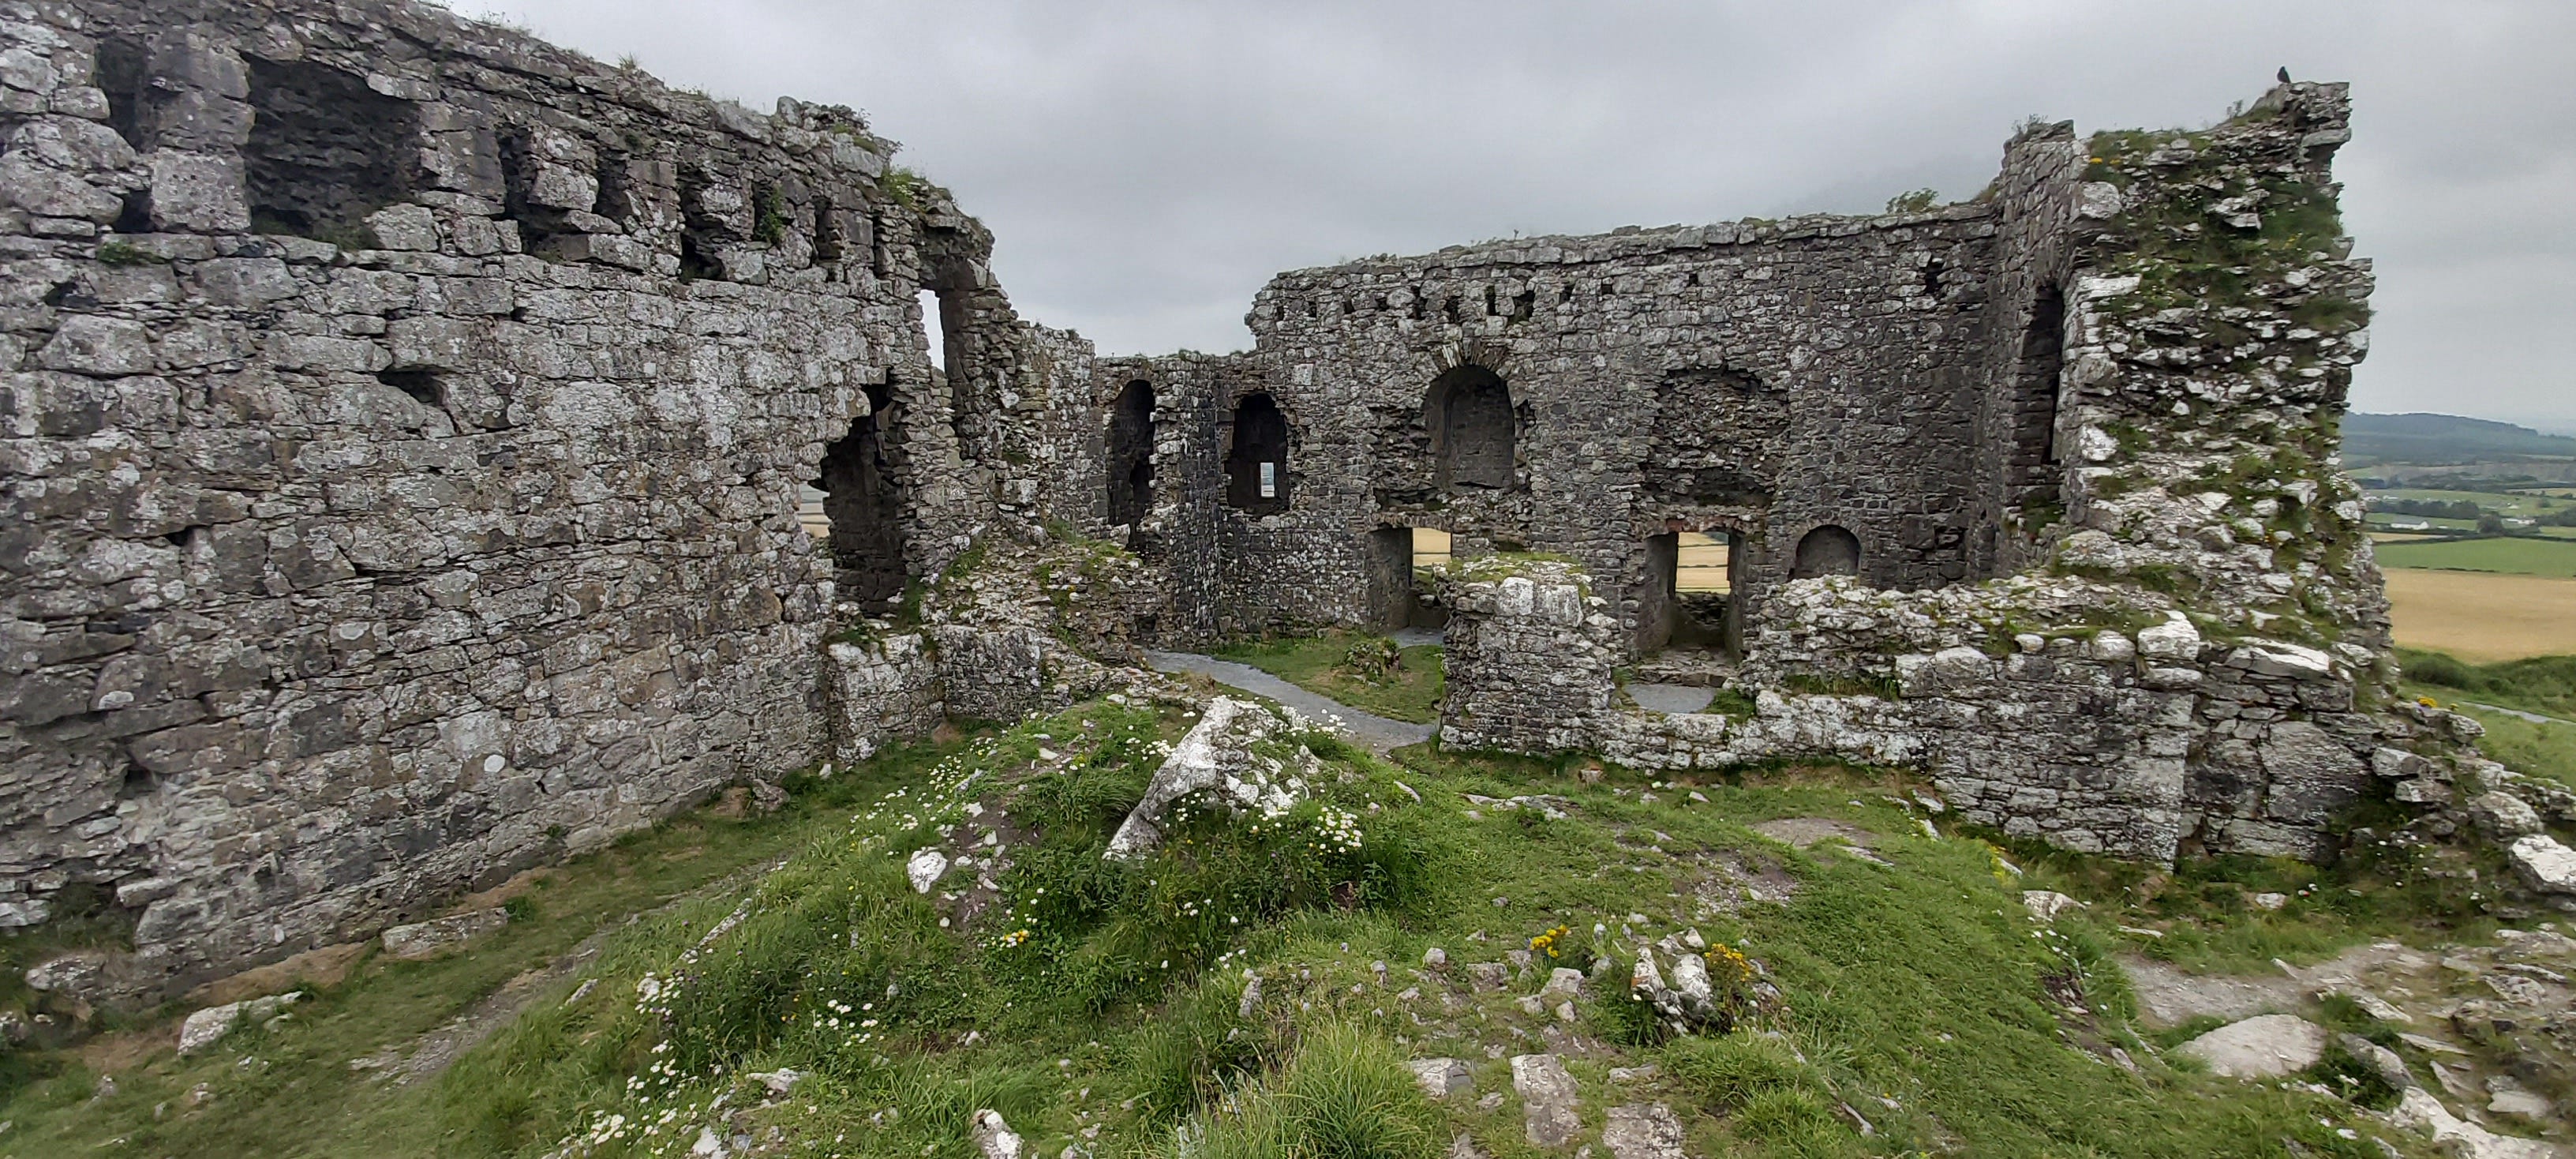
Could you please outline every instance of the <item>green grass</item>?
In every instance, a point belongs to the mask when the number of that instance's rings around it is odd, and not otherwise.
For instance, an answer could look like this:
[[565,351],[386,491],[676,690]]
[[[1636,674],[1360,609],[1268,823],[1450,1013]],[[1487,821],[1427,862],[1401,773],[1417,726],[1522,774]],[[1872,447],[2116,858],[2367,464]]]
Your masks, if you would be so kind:
[[[1692,930],[1751,955],[1764,981],[1734,1032],[1567,1055],[1589,1133],[1609,1106],[1660,1100],[1684,1116],[1694,1155],[2376,1156],[2379,1127],[2339,1100],[2169,1067],[2125,1025],[2132,1004],[2106,953],[2120,941],[2102,912],[2038,937],[2017,898],[2026,881],[2060,881],[2107,898],[2142,889],[2150,870],[2059,853],[2013,878],[1984,840],[1923,834],[1901,778],[1869,770],[1785,768],[1655,784],[1616,768],[1586,785],[1583,760],[1486,759],[1416,746],[1392,765],[1326,737],[1306,737],[1321,798],[1259,826],[1183,815],[1163,852],[1135,865],[1103,861],[1102,844],[1186,719],[1094,704],[963,746],[911,751],[825,783],[805,783],[786,814],[761,821],[690,818],[569,866],[510,929],[477,953],[431,964],[369,965],[275,1031],[250,1030],[185,1063],[164,1051],[118,1069],[119,1095],[89,1103],[92,1075],[75,1066],[0,1104],[0,1154],[507,1156],[682,1154],[723,1098],[728,1130],[784,1136],[774,1153],[971,1159],[966,1126],[977,1109],[998,1109],[1038,1153],[1434,1157],[1462,1130],[1499,1159],[1529,1159],[1505,1061],[1564,1029],[1516,1005],[1545,979],[1541,968],[1486,991],[1466,971],[1565,926],[1559,966],[1610,954],[1606,979],[1623,977],[1627,937]],[[394,1092],[344,1064],[411,1036],[601,926],[611,931],[577,1002],[568,977],[437,1082]],[[909,889],[902,860],[969,818],[968,801],[1010,817],[1014,855],[980,919],[959,927],[957,902]],[[2271,941],[2206,955],[2230,963],[2277,945],[2313,951],[2402,928],[2423,895],[2393,889],[2377,910],[2306,900],[2268,918]],[[1428,1055],[1461,1058],[1502,1105],[1423,1101],[1399,1062]],[[1782,817],[1834,818],[1866,832],[1881,867],[1824,844],[1798,851],[1749,828]],[[2262,863],[2227,867],[2162,891],[2199,916],[2222,892],[2313,871]],[[795,854],[777,874],[626,924],[622,915],[783,849]],[[1623,1024],[1624,987],[1595,979],[1577,1021],[1597,1029]],[[784,1065],[808,1076],[773,1106],[747,1075]],[[1548,793],[1563,815],[1467,801]],[[1784,905],[1743,899],[1748,876],[1795,889]],[[1614,1083],[1607,1070],[1650,1062],[1656,1077]],[[2136,1075],[2101,1060],[2116,1044],[2138,1057]],[[1247,969],[1263,979],[1263,1002],[1242,1005]],[[699,948],[707,931],[736,911],[741,923]],[[1452,965],[1416,968],[1435,945]],[[2089,1012],[2062,1008],[2072,986]]]
[[2576,577],[2576,543],[2549,537],[2498,537],[2438,542],[2434,541],[2378,544],[2375,555],[2382,567],[2396,567],[2480,571],[2558,577]]
[[2411,695],[2430,695],[2444,702],[2465,699],[2576,721],[2576,656],[2545,656],[2482,665],[2468,663],[2441,652],[2400,648],[2396,653]]
[[1292,637],[1237,644],[1218,651],[1220,658],[1244,663],[1347,706],[1390,719],[1418,723],[1435,723],[1445,691],[1444,650],[1438,645],[1419,645],[1400,649],[1401,663],[1392,675],[1350,662],[1355,651],[1392,646],[1384,637],[1336,632],[1317,637]]

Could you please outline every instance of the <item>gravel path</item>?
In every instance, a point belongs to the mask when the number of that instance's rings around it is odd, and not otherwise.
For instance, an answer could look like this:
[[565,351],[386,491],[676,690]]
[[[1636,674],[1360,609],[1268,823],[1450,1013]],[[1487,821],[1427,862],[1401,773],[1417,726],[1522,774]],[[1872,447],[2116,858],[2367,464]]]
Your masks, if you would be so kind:
[[1197,654],[1147,651],[1147,663],[1158,672],[1201,674],[1228,686],[1266,698],[1310,716],[1331,718],[1339,722],[1360,743],[1381,755],[1394,748],[1419,743],[1430,738],[1435,726],[1392,720],[1346,706],[1250,666]]

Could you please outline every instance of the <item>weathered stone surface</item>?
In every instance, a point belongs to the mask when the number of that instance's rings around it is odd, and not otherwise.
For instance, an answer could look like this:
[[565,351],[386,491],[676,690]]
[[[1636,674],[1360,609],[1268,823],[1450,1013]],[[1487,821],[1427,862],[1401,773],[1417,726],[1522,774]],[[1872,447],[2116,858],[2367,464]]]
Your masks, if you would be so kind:
[[996,1111],[984,1109],[974,1113],[971,1130],[971,1140],[985,1159],[1023,1159],[1023,1139],[1010,1129],[1003,1117]]
[[2532,834],[2515,839],[2508,847],[2508,855],[2516,873],[2530,888],[2549,894],[2576,895],[2576,852],[2546,834]]
[[1579,1104],[1576,1084],[1556,1054],[1516,1055],[1511,1060],[1514,1090],[1522,1104],[1526,1140],[1532,1145],[1549,1148],[1565,1147],[1575,1141],[1584,1129],[1576,1109]]
[[2254,1017],[2213,1030],[2175,1048],[2181,1053],[2204,1061],[2215,1074],[2243,1079],[2274,1078],[2299,1072],[2321,1060],[2329,1038],[2325,1029],[2295,1015],[2275,1014]]
[[305,997],[300,991],[217,1006],[193,1012],[182,1021],[177,1038],[177,1052],[183,1056],[194,1054],[216,1043],[244,1022],[261,1022],[276,1016],[283,1010]]
[[381,936],[386,955],[399,960],[424,960],[442,956],[478,938],[506,927],[510,919],[505,909],[494,907],[422,922],[388,927]]
[[1301,747],[1294,751],[1304,764],[1296,768],[1255,751],[1256,744],[1287,731],[1289,723],[1260,705],[1220,696],[1211,701],[1200,719],[1176,746],[1151,779],[1143,796],[1112,837],[1104,856],[1113,859],[1132,859],[1161,846],[1165,816],[1174,805],[1193,795],[1203,796],[1208,805],[1263,816],[1276,816],[1291,807],[1303,795],[1316,760]]
[[2501,790],[2490,790],[2470,798],[2465,805],[2473,822],[2493,840],[2509,843],[2519,837],[2540,832],[2544,825],[2537,811],[2519,797]]
[[1431,1058],[1408,1061],[1407,1066],[1412,1071],[1425,1095],[1435,1100],[1443,1100],[1454,1094],[1474,1092],[1473,1072],[1463,1060],[1452,1058]]
[[1602,1144],[1614,1159],[1685,1159],[1685,1134],[1681,1122],[1667,1106],[1659,1103],[1621,1106],[1609,1108],[1601,1137]]

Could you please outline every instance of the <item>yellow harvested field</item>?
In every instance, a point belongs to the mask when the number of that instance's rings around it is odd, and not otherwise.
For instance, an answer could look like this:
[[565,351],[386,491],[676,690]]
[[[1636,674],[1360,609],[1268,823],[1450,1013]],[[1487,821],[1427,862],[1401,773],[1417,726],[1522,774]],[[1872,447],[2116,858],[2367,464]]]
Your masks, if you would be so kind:
[[2576,579],[2443,570],[2391,569],[2385,573],[2396,643],[2410,647],[2440,650],[2473,662],[2490,663],[2543,655],[2576,654]]
[[2431,539],[2436,537],[2428,534],[2391,532],[2370,532],[2370,539],[2375,543],[2400,543]]

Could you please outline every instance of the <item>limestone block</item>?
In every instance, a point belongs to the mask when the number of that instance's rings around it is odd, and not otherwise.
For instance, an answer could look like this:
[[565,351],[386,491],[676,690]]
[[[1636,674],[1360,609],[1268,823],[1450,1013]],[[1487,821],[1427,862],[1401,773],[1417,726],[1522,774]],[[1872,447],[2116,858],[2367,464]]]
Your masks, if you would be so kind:
[[1270,773],[1256,766],[1250,746],[1283,730],[1286,722],[1258,704],[1220,696],[1211,701],[1202,717],[1155,772],[1143,796],[1113,836],[1104,856],[1114,860],[1131,860],[1161,846],[1163,817],[1172,805],[1189,794],[1207,792],[1215,803],[1239,811],[1275,814],[1292,806],[1303,794],[1307,783],[1293,772]]
[[1516,1055],[1511,1060],[1514,1089],[1522,1103],[1526,1139],[1530,1144],[1548,1149],[1570,1145],[1582,1132],[1576,1084],[1558,1057],[1552,1054]]
[[933,847],[916,851],[907,861],[905,868],[907,879],[917,894],[927,895],[949,868],[949,860],[943,852]]
[[275,258],[255,257],[251,258],[222,258],[196,263],[190,268],[190,281],[195,292],[210,302],[222,306],[255,308],[297,295],[301,289],[284,262]]
[[1602,1143],[1614,1159],[1685,1159],[1685,1132],[1679,1119],[1667,1106],[1659,1103],[1613,1107],[1608,1111],[1601,1137]]
[[2546,893],[2562,895],[2576,895],[2576,852],[2546,834],[2530,834],[2515,839],[2508,848],[2508,855],[2518,876],[2533,889]]
[[2315,724],[2305,721],[2282,721],[2271,726],[2269,736],[2256,750],[2269,782],[2265,808],[2270,819],[2321,825],[2333,812],[2357,799],[2365,788],[2370,774],[2350,749]]
[[1425,1095],[1435,1100],[1445,1099],[1452,1094],[1463,1093],[1472,1094],[1474,1090],[1473,1072],[1464,1061],[1453,1058],[1431,1058],[1408,1061],[1406,1065],[1412,1071]]
[[386,954],[398,960],[425,960],[442,956],[509,924],[509,916],[503,908],[494,907],[417,923],[389,927],[381,935]]
[[143,324],[131,320],[90,315],[75,315],[64,318],[52,339],[40,350],[39,361],[48,369],[100,376],[111,376],[147,373],[155,368],[148,331]]
[[2196,660],[2203,640],[2196,627],[2179,613],[2175,613],[2166,622],[2141,630],[2136,641],[2139,652],[2149,661],[2170,664],[2187,664]]
[[149,214],[156,230],[236,234],[250,229],[250,214],[244,191],[244,174],[239,157],[161,149],[148,156],[150,179]]
[[182,1056],[194,1054],[216,1043],[243,1022],[268,1020],[304,997],[302,991],[221,1005],[196,1011],[183,1020],[177,1039],[177,1052]]
[[407,203],[389,206],[367,216],[366,224],[374,239],[376,248],[399,251],[436,251],[439,247],[439,232],[435,215],[425,206]]
[[2518,796],[2499,790],[2491,790],[2470,798],[2465,805],[2472,820],[2491,840],[2506,841],[2529,834],[2539,833],[2543,827],[2542,819],[2536,810]]
[[2326,1029],[2294,1015],[2274,1014],[2250,1018],[2213,1030],[2176,1048],[2178,1052],[2204,1061],[2215,1074],[2243,1079],[2277,1078],[2304,1070],[2322,1059],[2329,1038]]
[[30,155],[13,153],[0,157],[0,206],[42,217],[82,219],[100,223],[113,222],[122,208],[121,198],[94,185],[77,174],[43,164]]

